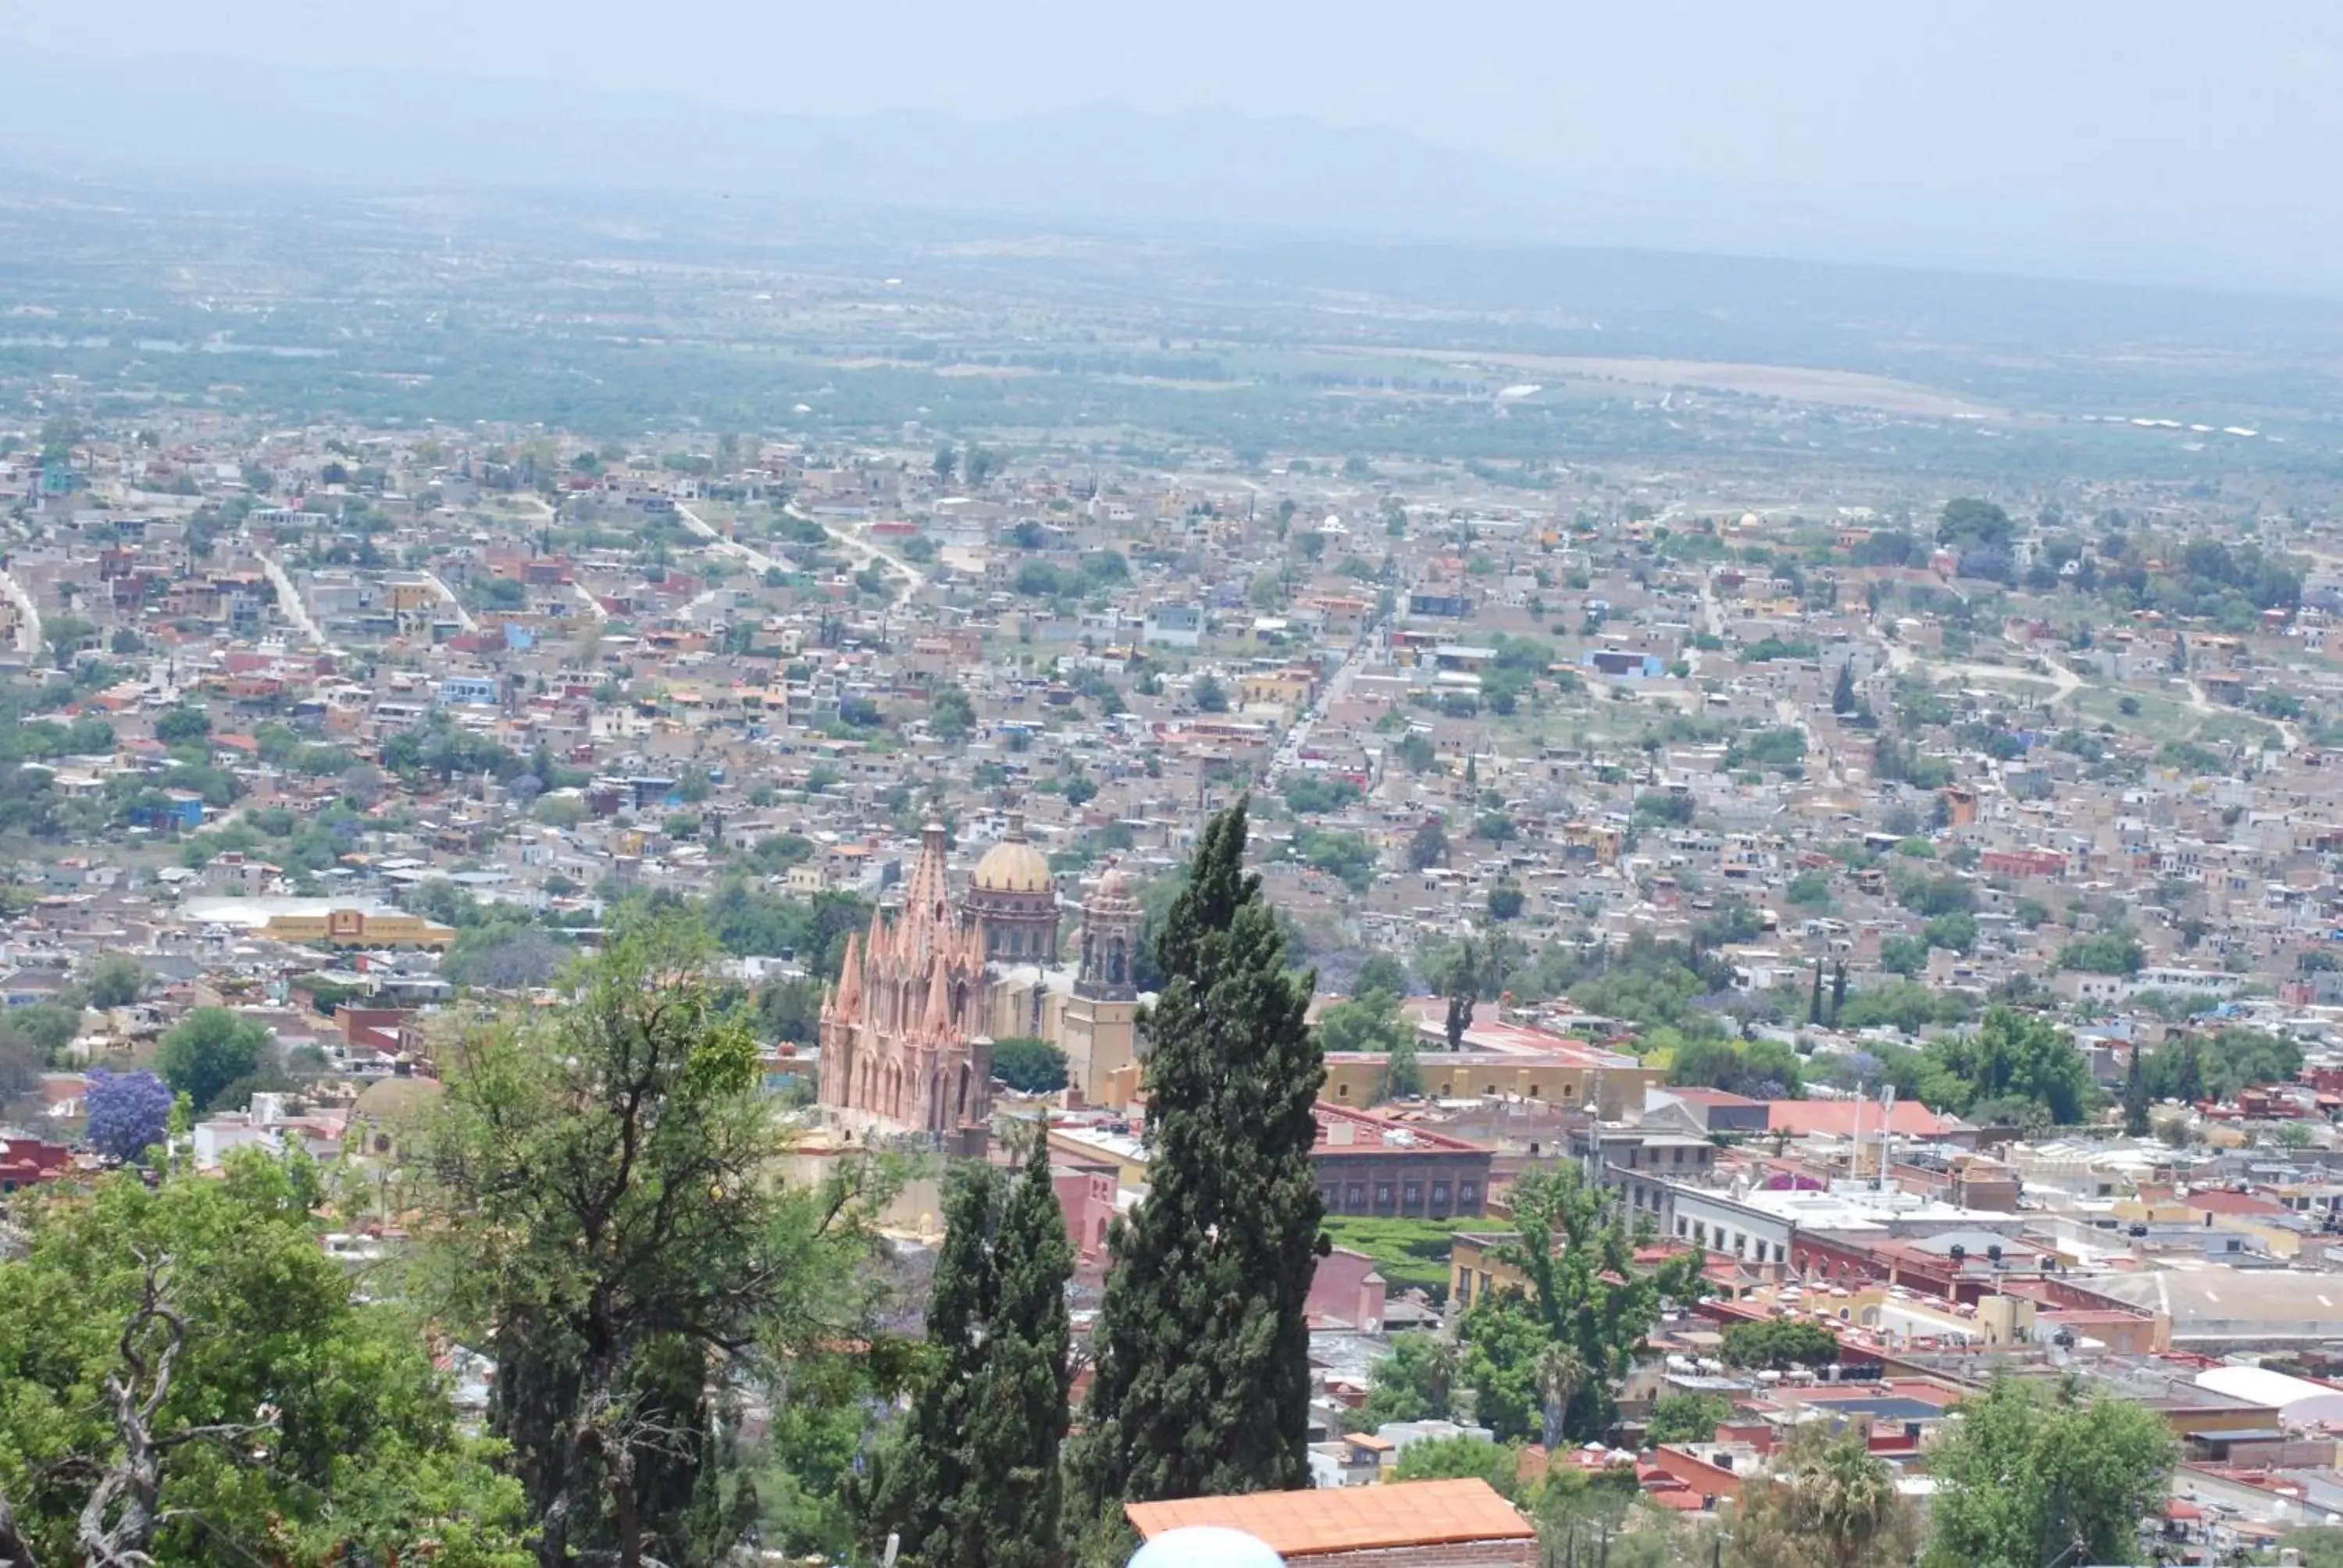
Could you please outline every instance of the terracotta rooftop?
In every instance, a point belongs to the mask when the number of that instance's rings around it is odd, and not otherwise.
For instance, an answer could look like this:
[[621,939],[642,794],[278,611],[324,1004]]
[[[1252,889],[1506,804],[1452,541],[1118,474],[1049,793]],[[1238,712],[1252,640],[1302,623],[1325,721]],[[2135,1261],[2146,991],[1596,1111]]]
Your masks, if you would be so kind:
[[[1850,1101],[1838,1101],[1775,1100],[1769,1101],[1769,1131],[1799,1136],[1822,1135],[1847,1138],[1855,1133],[1858,1108],[1862,1114],[1862,1132],[1867,1137],[1877,1135],[1882,1119],[1878,1106]],[[1958,1118],[1932,1111],[1916,1101],[1898,1101],[1891,1110],[1890,1129],[1896,1137],[1937,1139],[1959,1127]]]
[[1287,1557],[1375,1549],[1534,1537],[1532,1526],[1483,1480],[1465,1478],[1126,1504],[1126,1515],[1143,1538],[1188,1526],[1220,1526],[1244,1531]]

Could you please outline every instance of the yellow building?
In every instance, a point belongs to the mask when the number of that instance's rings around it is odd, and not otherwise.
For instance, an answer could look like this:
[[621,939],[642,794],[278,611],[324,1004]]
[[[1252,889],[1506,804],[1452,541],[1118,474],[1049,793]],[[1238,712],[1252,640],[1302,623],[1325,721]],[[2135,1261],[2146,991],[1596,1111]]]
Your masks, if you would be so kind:
[[1563,825],[1561,836],[1566,856],[1573,859],[1592,859],[1595,863],[1605,866],[1616,865],[1625,839],[1624,830],[1615,825],[1582,820],[1570,821]]
[[1526,1275],[1499,1256],[1500,1250],[1515,1243],[1517,1238],[1511,1232],[1493,1231],[1483,1232],[1457,1232],[1452,1237],[1449,1300],[1465,1307],[1493,1291],[1516,1291],[1526,1294],[1530,1288]]
[[[1602,1119],[1615,1120],[1643,1107],[1646,1089],[1664,1081],[1664,1071],[1630,1056],[1523,1025],[1479,1022],[1465,1030],[1463,1050],[1448,1051],[1443,1030],[1428,1021],[1419,1025],[1418,1051],[1426,1096],[1438,1099],[1510,1099],[1571,1108],[1594,1103]],[[1327,1082],[1321,1098],[1337,1105],[1369,1106],[1387,1058],[1374,1052],[1335,1052],[1326,1055]]]
[[1316,684],[1316,675],[1306,669],[1285,669],[1270,672],[1249,673],[1241,677],[1239,686],[1241,706],[1246,708],[1260,706],[1278,707],[1293,712],[1309,705]]
[[292,943],[321,943],[347,947],[422,947],[444,949],[453,944],[457,930],[389,906],[367,901],[327,898],[210,898],[187,900],[178,910],[179,923],[189,926],[224,926],[273,940]]

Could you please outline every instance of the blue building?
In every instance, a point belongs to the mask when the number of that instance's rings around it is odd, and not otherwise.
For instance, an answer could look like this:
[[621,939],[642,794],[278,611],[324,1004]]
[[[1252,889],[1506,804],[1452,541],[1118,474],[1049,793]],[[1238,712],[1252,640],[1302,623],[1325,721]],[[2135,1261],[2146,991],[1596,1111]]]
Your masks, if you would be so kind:
[[1581,656],[1584,667],[1604,677],[1614,678],[1655,678],[1664,675],[1666,667],[1659,655],[1609,648],[1588,648]]
[[437,689],[436,700],[438,706],[495,706],[499,699],[498,682],[493,678],[483,676],[452,676],[441,681]]

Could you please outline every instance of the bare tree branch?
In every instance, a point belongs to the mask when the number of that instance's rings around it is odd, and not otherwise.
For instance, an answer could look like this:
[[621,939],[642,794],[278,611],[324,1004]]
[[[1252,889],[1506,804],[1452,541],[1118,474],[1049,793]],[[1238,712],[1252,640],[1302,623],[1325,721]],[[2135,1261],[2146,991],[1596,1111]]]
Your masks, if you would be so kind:
[[[124,1370],[108,1373],[104,1388],[123,1453],[102,1470],[78,1518],[76,1536],[87,1568],[153,1568],[150,1549],[156,1533],[178,1514],[160,1508],[165,1455],[192,1442],[241,1442],[274,1426],[273,1412],[256,1423],[215,1423],[156,1435],[154,1422],[168,1397],[186,1336],[186,1322],[171,1303],[170,1257],[133,1249],[144,1271],[140,1302],[126,1321],[117,1343]],[[160,1348],[148,1352],[156,1330],[161,1331]]]
[[5,1493],[0,1493],[0,1568],[40,1568],[37,1556],[23,1535],[10,1503]]

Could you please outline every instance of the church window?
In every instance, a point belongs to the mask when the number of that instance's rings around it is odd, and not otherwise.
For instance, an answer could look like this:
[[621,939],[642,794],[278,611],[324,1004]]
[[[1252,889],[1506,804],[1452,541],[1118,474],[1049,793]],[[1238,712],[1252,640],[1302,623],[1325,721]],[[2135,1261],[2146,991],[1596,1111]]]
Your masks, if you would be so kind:
[[1118,940],[1109,944],[1109,983],[1119,985],[1124,982],[1125,976],[1124,943]]

